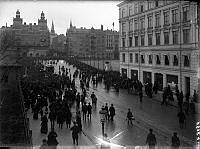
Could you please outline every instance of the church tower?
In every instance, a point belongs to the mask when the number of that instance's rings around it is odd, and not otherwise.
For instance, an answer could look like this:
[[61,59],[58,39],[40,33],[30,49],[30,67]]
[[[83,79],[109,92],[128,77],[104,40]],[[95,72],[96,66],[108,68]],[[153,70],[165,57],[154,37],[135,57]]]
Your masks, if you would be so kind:
[[51,32],[51,34],[55,34],[54,25],[52,20]]
[[70,19],[70,28],[74,27],[72,25],[72,21]]
[[52,46],[53,38],[57,37],[57,34],[55,33],[54,24],[52,20],[52,24],[50,34],[50,46]]
[[38,23],[40,30],[46,30],[47,28],[47,19],[45,19],[44,12],[42,11],[40,19],[38,19]]
[[22,18],[20,18],[20,13],[18,9],[16,13],[16,18],[13,18],[13,27],[15,28],[19,28],[22,24]]

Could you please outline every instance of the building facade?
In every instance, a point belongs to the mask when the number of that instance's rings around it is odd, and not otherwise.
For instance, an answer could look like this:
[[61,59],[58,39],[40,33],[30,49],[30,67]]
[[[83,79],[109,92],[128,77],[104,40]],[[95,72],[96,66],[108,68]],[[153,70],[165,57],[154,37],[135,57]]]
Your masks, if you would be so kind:
[[68,51],[70,56],[75,56],[83,58],[101,59],[106,58],[114,59],[118,58],[119,52],[119,45],[118,47],[119,40],[119,36],[117,31],[107,30],[103,30],[103,26],[101,24],[101,29],[94,29],[93,27],[90,29],[82,28],[76,28],[74,25],[73,27],[71,21],[70,24],[70,28],[67,30],[66,35],[66,42],[68,46]]
[[17,10],[15,19],[14,17],[13,20],[13,25],[12,25],[9,27],[6,26],[6,28],[12,29],[15,41],[15,46],[21,55],[25,56],[45,56],[47,52],[49,49],[50,44],[50,40],[49,31],[47,25],[47,19],[45,19],[45,16],[43,12],[41,14],[40,19],[38,19],[38,25],[30,23],[31,24],[26,24],[26,22],[23,23],[23,19],[20,17],[20,13],[19,10]]
[[61,35],[58,35],[52,39],[51,49],[55,52],[53,53],[56,53],[57,56],[61,55],[61,56],[66,54],[67,50],[66,52],[66,36],[63,34],[59,34]]
[[118,5],[119,9],[119,22],[120,30],[119,28],[120,40],[120,73],[130,78],[138,78],[143,84],[150,82],[154,83],[158,81],[160,91],[169,84],[172,88],[177,84],[180,90],[181,90],[185,93],[189,92],[191,96],[194,90],[197,90],[198,82],[197,72],[199,57],[198,35],[197,14],[197,5],[195,2],[183,1],[124,1]]
[[119,59],[119,32],[111,30],[105,30],[104,33],[105,31],[106,39],[106,45],[105,54],[106,58],[111,59]]

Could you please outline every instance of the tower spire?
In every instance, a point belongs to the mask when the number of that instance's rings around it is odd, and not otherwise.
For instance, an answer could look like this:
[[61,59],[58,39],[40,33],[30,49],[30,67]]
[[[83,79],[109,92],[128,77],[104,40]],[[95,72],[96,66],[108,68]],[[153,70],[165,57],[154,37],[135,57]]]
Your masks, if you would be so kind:
[[70,18],[70,28],[72,28],[72,22]]
[[53,33],[55,33],[53,20],[52,20],[51,33],[55,34]]

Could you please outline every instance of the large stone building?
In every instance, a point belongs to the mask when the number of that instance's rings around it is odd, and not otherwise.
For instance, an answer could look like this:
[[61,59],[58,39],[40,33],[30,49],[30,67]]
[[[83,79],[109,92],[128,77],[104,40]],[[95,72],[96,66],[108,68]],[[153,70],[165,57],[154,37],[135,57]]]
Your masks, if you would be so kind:
[[15,41],[15,48],[21,53],[19,54],[30,56],[37,56],[46,55],[46,54],[49,49],[50,43],[50,39],[49,30],[47,26],[47,19],[45,19],[45,16],[43,12],[42,11],[40,19],[38,19],[38,25],[30,23],[31,24],[26,24],[26,22],[23,23],[23,19],[20,17],[20,13],[19,10],[17,10],[15,19],[14,17],[13,20],[13,25],[12,25],[9,27],[4,27],[11,29],[13,32],[14,37]]
[[55,55],[56,54],[58,57],[59,55],[62,56],[66,55],[67,51],[66,46],[66,36],[63,34],[59,34],[61,35],[58,35],[52,39],[51,51],[52,49]]
[[142,81],[142,83],[152,82],[154,84],[156,81],[160,84],[159,89],[161,90],[169,84],[173,87],[177,84],[180,90],[181,90],[185,93],[189,91],[191,96],[194,90],[197,90],[198,82],[197,72],[199,56],[198,33],[197,16],[197,5],[195,2],[183,1],[125,1],[118,4],[119,9],[120,43],[120,72],[130,78],[136,78]]
[[101,29],[94,29],[93,27],[90,29],[82,28],[76,28],[74,25],[73,27],[71,21],[70,23],[70,28],[67,30],[66,35],[67,40],[66,43],[68,48],[68,52],[70,56],[75,56],[85,58],[99,59],[106,58],[114,59],[118,58],[119,52],[119,45],[118,47],[119,40],[119,36],[117,31],[107,30],[103,30],[103,26],[101,26]]

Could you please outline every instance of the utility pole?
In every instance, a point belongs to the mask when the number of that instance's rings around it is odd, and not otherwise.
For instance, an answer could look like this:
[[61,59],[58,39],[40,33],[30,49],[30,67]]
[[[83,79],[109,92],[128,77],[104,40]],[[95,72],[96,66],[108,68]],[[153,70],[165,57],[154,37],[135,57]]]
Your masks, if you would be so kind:
[[180,15],[179,13],[180,18],[179,22],[180,20],[180,29],[179,27],[180,33],[180,42],[179,40],[180,44],[180,53],[179,51],[180,57],[180,80],[179,78],[180,82],[180,91],[182,91],[182,39],[181,41],[182,35],[181,37],[182,33],[181,35],[182,27],[182,23],[181,12],[182,14],[181,9],[182,9],[181,5],[181,1],[179,1],[180,6],[179,4],[180,9],[179,7],[180,13],[179,11]]

